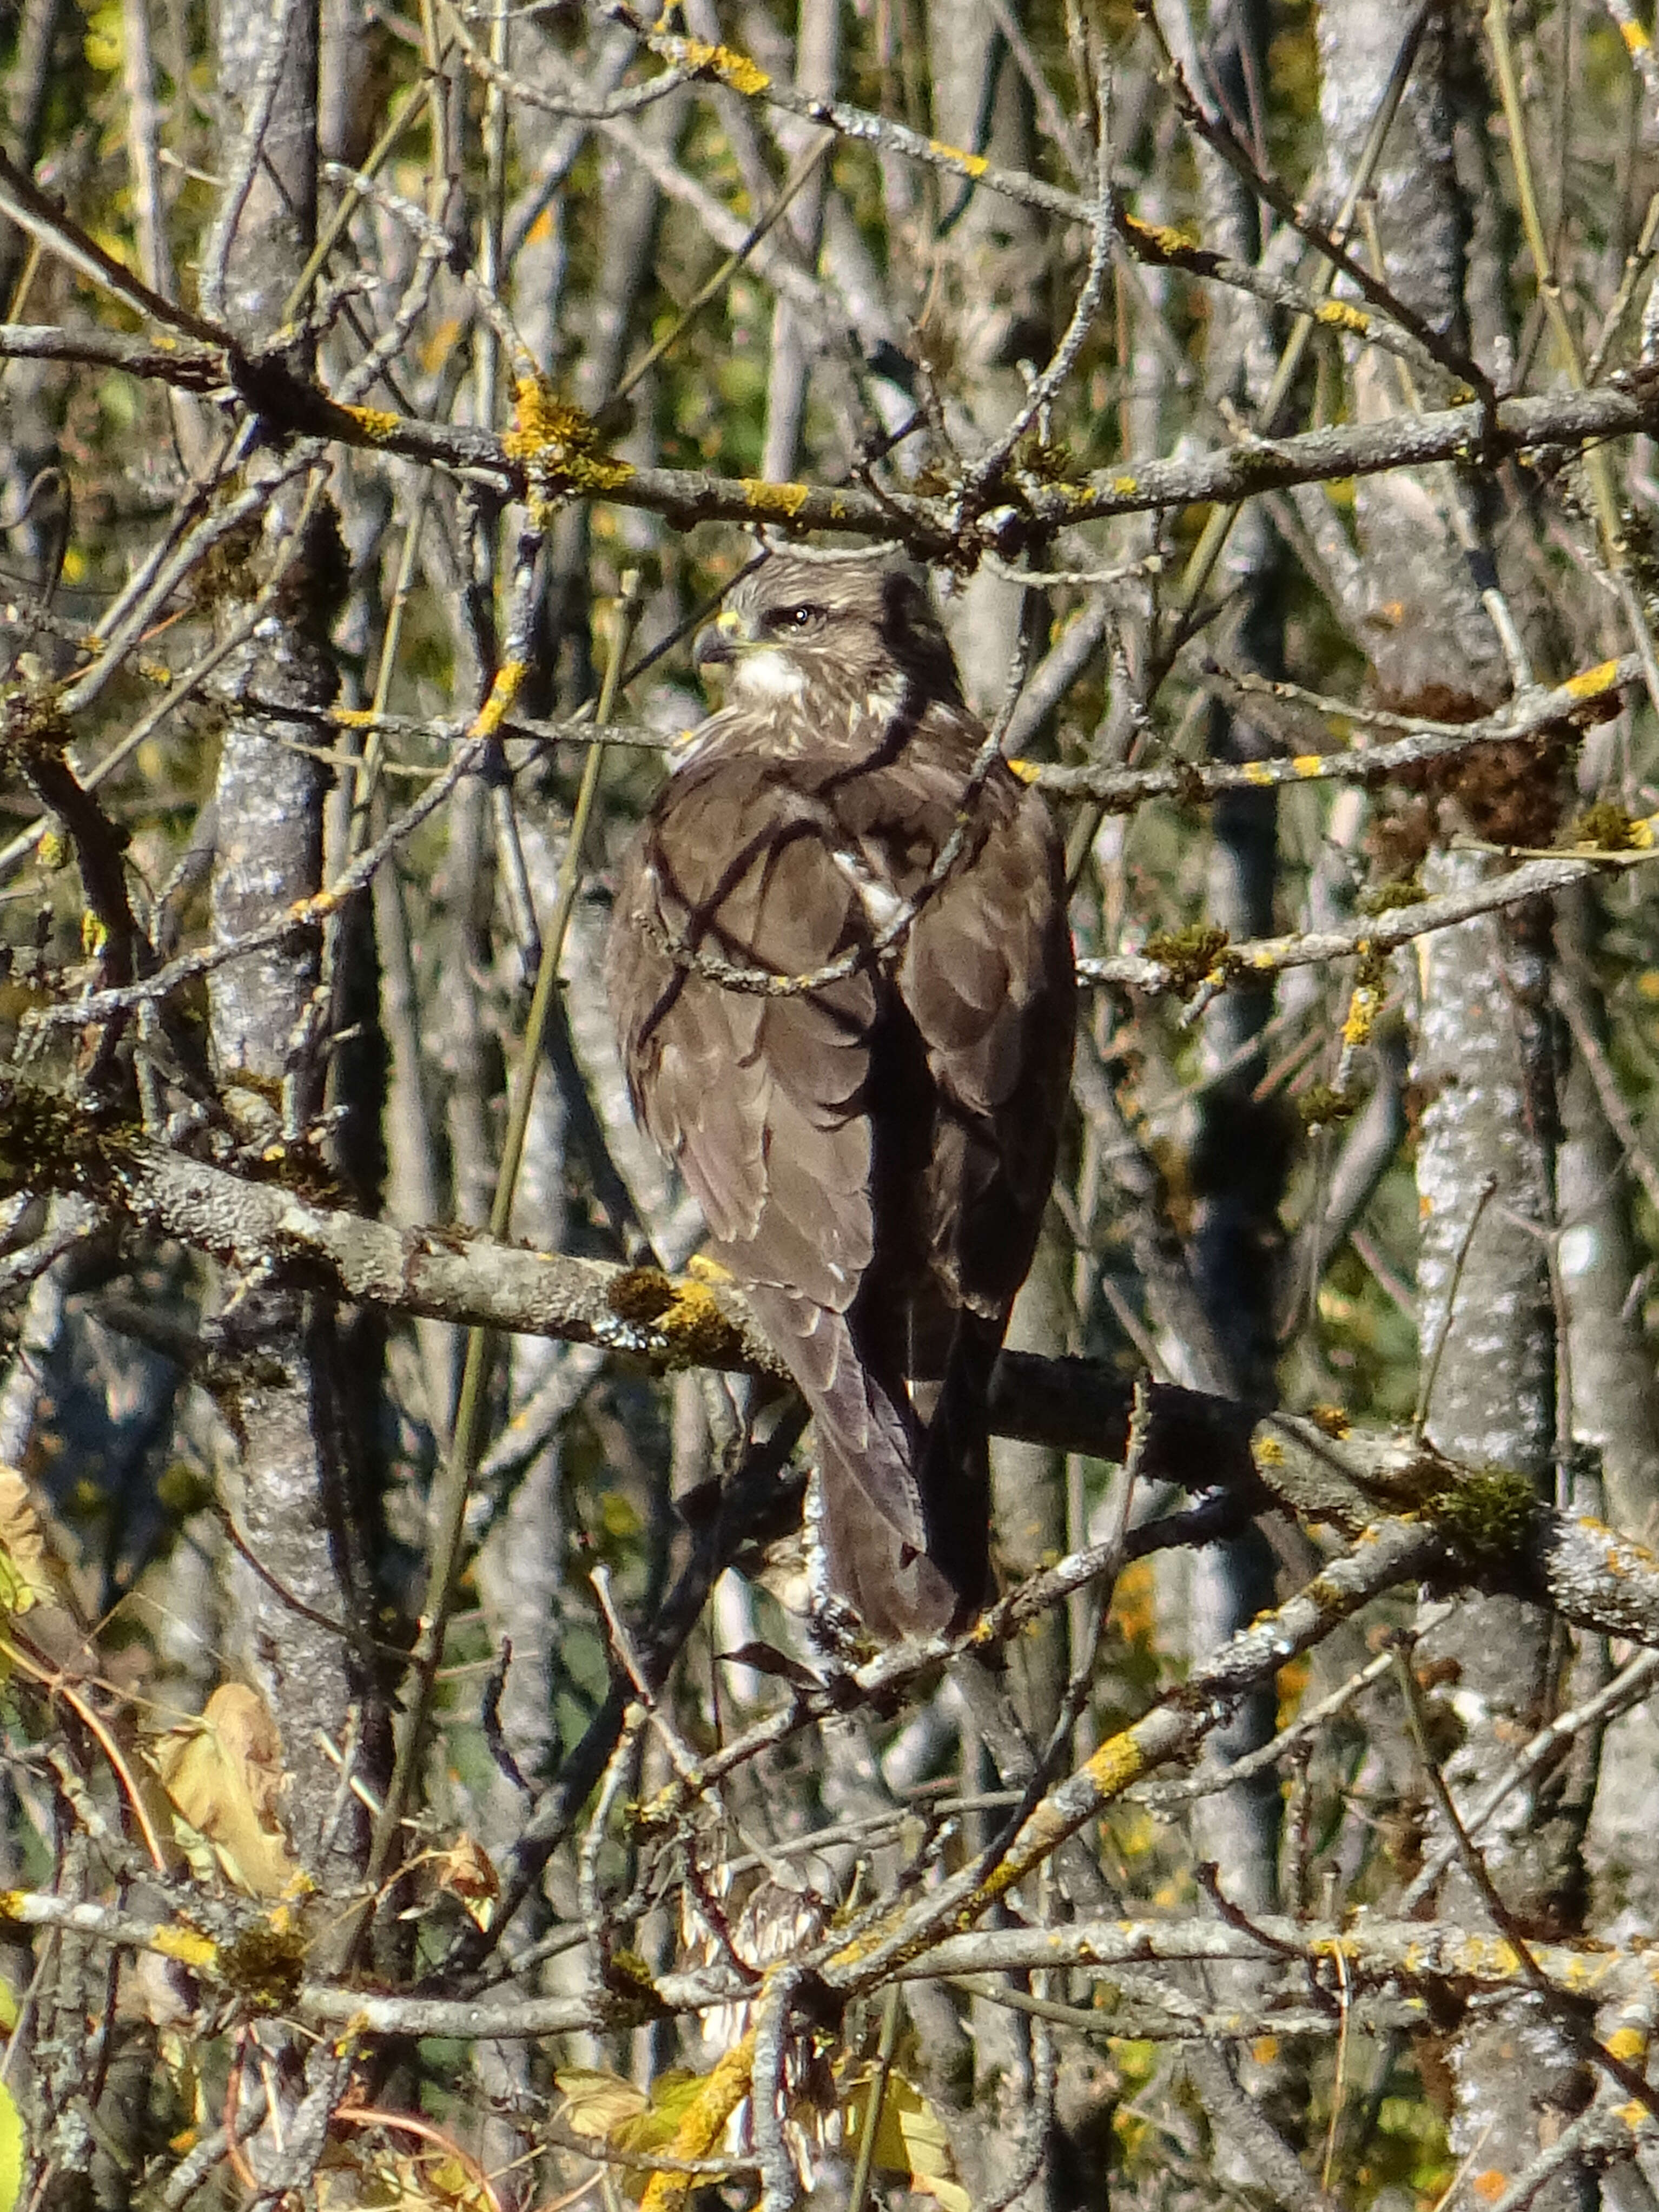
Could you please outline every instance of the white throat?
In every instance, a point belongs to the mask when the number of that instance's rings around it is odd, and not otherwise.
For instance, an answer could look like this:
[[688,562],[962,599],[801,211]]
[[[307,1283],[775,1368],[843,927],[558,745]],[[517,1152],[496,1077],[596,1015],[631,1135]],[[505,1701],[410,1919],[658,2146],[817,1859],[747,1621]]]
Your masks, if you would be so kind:
[[757,703],[770,704],[787,700],[798,700],[804,696],[807,686],[805,674],[787,653],[775,647],[765,647],[747,650],[738,656],[732,676],[732,690]]

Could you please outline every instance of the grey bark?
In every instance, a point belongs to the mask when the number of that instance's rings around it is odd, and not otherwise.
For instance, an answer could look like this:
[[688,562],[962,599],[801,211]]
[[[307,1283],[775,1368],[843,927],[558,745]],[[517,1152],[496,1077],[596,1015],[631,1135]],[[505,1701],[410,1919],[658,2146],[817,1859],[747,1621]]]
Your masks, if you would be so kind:
[[[773,482],[793,479],[810,388],[810,374],[816,349],[811,329],[786,301],[780,301],[774,310],[762,475]],[[793,75],[801,91],[828,97],[836,92],[842,38],[840,0],[799,0]],[[810,267],[816,260],[823,233],[826,175],[822,166],[794,199],[787,218],[804,262]],[[818,134],[805,128],[780,133],[785,147],[798,161]]]
[[1600,933],[1596,896],[1587,886],[1563,895],[1556,939],[1565,955],[1556,988],[1566,999],[1574,1042],[1562,1090],[1563,1140],[1559,1164],[1559,1236],[1557,1252],[1567,1321],[1571,1434],[1599,1453],[1610,1519],[1630,1534],[1650,1537],[1659,1502],[1659,1389],[1639,1321],[1639,1261],[1632,1212],[1632,1189],[1623,1145],[1609,1124],[1586,1053],[1607,1053],[1607,1023],[1594,963]]
[[[1274,1397],[1279,1212],[1290,1153],[1281,1105],[1255,1097],[1267,1066],[1261,1036],[1273,1004],[1271,991],[1243,989],[1220,999],[1205,1018],[1202,1057],[1212,1077],[1199,1106],[1193,1149],[1196,1205],[1192,1242],[1194,1284],[1235,1395],[1265,1401]],[[1234,939],[1271,928],[1279,860],[1275,794],[1240,791],[1212,808],[1207,915]],[[1229,1894],[1253,1912],[1276,1905],[1279,1800],[1277,1778],[1267,1772],[1197,1802],[1193,1832],[1200,1856],[1224,1868]],[[1255,1528],[1233,1541],[1199,1550],[1192,1563],[1187,1644],[1194,1661],[1234,1634],[1273,1601],[1273,1551]],[[1223,557],[1219,580],[1243,596],[1230,649],[1236,662],[1272,679],[1283,671],[1282,548],[1259,510],[1238,518]],[[1265,27],[1260,9],[1241,0],[1211,12],[1201,81],[1217,86],[1235,115],[1249,112],[1248,83],[1265,63]],[[1206,149],[1199,157],[1205,237],[1239,261],[1255,262],[1261,247],[1256,213],[1234,173]],[[1248,405],[1247,358],[1265,342],[1260,309],[1240,295],[1212,325],[1206,386],[1212,403]],[[1266,1741],[1276,1724],[1273,1697],[1261,1691],[1242,1702],[1214,1740],[1213,1758],[1228,1764]],[[1261,757],[1270,741],[1246,716],[1216,701],[1207,718],[1210,756],[1231,762]]]
[[[1428,1436],[1474,1464],[1504,1464],[1553,1496],[1556,1335],[1546,1241],[1554,1229],[1556,1105],[1545,953],[1523,927],[1480,921],[1424,940],[1414,1073],[1425,1102],[1416,1165],[1422,1234],[1417,1284]],[[1504,658],[1461,549],[1449,502],[1465,495],[1443,476],[1369,483],[1356,495],[1356,526],[1370,596],[1368,646],[1379,691],[1459,719],[1492,704],[1507,688]],[[1374,179],[1376,241],[1389,283],[1441,333],[1465,341],[1464,263],[1472,226],[1455,165],[1452,24],[1431,22]],[[1532,2003],[1468,2028],[1455,2045],[1453,2147],[1495,2172],[1521,2172],[1577,2085],[1574,2050],[1560,2030]],[[1547,1622],[1513,1600],[1475,1599],[1426,1647],[1455,1672],[1451,1703],[1463,1734],[1444,1771],[1454,1796],[1466,1802],[1504,1763],[1508,1741],[1547,1713],[1553,1654]],[[1335,187],[1346,191],[1413,11],[1405,5],[1331,0],[1321,9],[1322,107]],[[1577,1836],[1553,1829],[1542,1806],[1524,1795],[1484,1846],[1486,1863],[1510,1905],[1531,1924],[1559,1925],[1577,1909]],[[1397,413],[1408,402],[1395,365],[1374,354],[1350,359],[1355,404],[1362,420]],[[1440,851],[1428,863],[1432,884],[1468,880],[1481,862]],[[1537,2202],[1558,2212],[1582,2199],[1583,2180],[1571,2170],[1550,2182]],[[1467,1903],[1468,1876],[1459,1872],[1455,1893]]]
[[[1459,718],[1492,704],[1506,688],[1502,655],[1447,519],[1443,488],[1404,475],[1366,480],[1356,488],[1355,514],[1368,594],[1365,640],[1378,686],[1389,701]],[[1429,27],[1376,175],[1371,193],[1387,281],[1438,332],[1462,343],[1468,338],[1462,274],[1471,223],[1455,172],[1453,102],[1448,82],[1453,30],[1448,19],[1437,18]],[[1328,0],[1319,11],[1322,118],[1333,190],[1339,198],[1346,191],[1415,9],[1401,0]],[[1356,417],[1366,422],[1396,414],[1406,405],[1396,363],[1369,350],[1351,359]]]
[[[1538,938],[1505,921],[1468,923],[1425,942],[1414,1077],[1425,1099],[1417,1164],[1422,1232],[1418,1272],[1430,1439],[1474,1465],[1501,1465],[1528,1474],[1546,1498],[1553,1491],[1556,1334],[1546,1243],[1554,1224],[1554,1040],[1547,1003],[1547,960]],[[1463,1741],[1445,1763],[1446,1781],[1460,1803],[1479,1796],[1510,1756],[1509,1746],[1547,1717],[1553,1692],[1551,1636],[1544,1616],[1511,1598],[1470,1599],[1423,1650],[1455,1670],[1450,1705]],[[1464,2032],[1453,2056],[1458,2103],[1452,2142],[1495,2172],[1519,2172],[1546,2144],[1545,2130],[1575,2109],[1582,2084],[1576,2045],[1531,1998]],[[1581,1835],[1571,1808],[1553,1806],[1547,1786],[1516,1791],[1482,1842],[1484,1861],[1510,1908],[1528,1928],[1571,1926],[1579,1905]],[[1552,2181],[1541,2201],[1559,2209],[1583,2201],[1585,2182],[1571,2172]],[[1455,881],[1484,865],[1472,855],[1445,854],[1435,861],[1434,881]],[[1447,1883],[1450,1908],[1479,1911],[1481,1901],[1461,1869]]]
[[[1047,357],[1046,317],[1035,280],[1041,262],[1037,227],[1030,212],[957,179],[941,179],[934,246],[940,280],[935,308],[946,336],[952,373],[944,388],[946,424],[965,446],[967,459],[1000,429],[1024,395],[1017,362]],[[1012,165],[1024,166],[1029,159],[1029,119],[1022,87],[988,9],[974,0],[930,0],[927,18],[933,69],[933,129],[939,139]],[[982,568],[944,609],[969,702],[982,713],[993,712],[1002,698],[1019,632],[1022,588]]]
[[[357,1867],[366,1837],[362,1811],[328,1753],[356,1740],[372,1788],[379,1754],[378,1702],[367,1653],[368,1569],[359,1543],[373,1528],[359,1494],[336,1364],[334,1316],[323,1305],[276,1284],[228,1279],[210,1331],[222,1376],[218,1400],[240,1446],[234,1510],[269,1580],[239,1563],[234,1573],[242,1656],[276,1718],[290,1784],[285,1810],[297,1856],[320,1880],[342,1880]],[[315,233],[318,27],[314,8],[297,4],[266,15],[224,4],[217,28],[226,171],[234,173],[273,65],[272,40],[285,37],[266,129],[240,212],[222,208],[219,230],[234,221],[223,270],[226,313],[249,342],[272,330]],[[325,779],[316,762],[289,745],[310,740],[311,724],[245,719],[233,707],[222,740],[214,801],[217,835],[210,895],[215,940],[230,941],[318,888]],[[316,941],[228,963],[215,971],[209,994],[211,1043],[220,1081],[265,1139],[299,1140],[320,1096],[319,1039],[311,1032],[319,970]],[[239,685],[300,708],[328,703],[337,684],[327,635],[337,543],[326,507],[304,518],[290,488],[267,507],[259,550],[243,574],[254,590],[291,531],[304,536],[266,635],[234,655],[222,679],[234,701]]]

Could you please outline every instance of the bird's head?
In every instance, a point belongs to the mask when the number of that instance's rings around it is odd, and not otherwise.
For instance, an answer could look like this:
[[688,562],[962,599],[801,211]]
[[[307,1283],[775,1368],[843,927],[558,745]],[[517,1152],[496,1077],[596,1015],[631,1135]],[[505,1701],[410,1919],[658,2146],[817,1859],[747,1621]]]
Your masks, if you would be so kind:
[[837,702],[891,714],[910,693],[960,704],[960,684],[951,649],[920,578],[907,568],[879,558],[826,563],[775,553],[734,588],[720,616],[698,637],[694,657],[700,670],[720,669],[727,678],[732,699],[752,708],[769,708],[810,697],[815,712],[833,711]]

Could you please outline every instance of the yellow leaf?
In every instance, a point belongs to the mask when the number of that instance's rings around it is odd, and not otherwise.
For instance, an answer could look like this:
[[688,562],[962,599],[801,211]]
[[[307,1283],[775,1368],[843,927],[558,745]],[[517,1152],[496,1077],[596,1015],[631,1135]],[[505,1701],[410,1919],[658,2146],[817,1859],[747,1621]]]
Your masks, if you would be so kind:
[[[559,2115],[574,2133],[600,2142],[614,2153],[637,2156],[638,2165],[617,2169],[617,2177],[630,2195],[638,2198],[650,2167],[651,2153],[670,2146],[680,2150],[679,2130],[708,2085],[707,2077],[681,2069],[667,2069],[653,2081],[648,2096],[632,2083],[609,2073],[574,2068],[560,2069],[554,2077],[566,2100]],[[684,2176],[657,2177],[657,2180],[684,2181]],[[668,2203],[680,2201],[670,2192]]]
[[0,2031],[9,2033],[15,2030],[18,2019],[18,2008],[15,1995],[8,1983],[0,1978]]
[[228,1878],[256,1896],[281,1895],[298,1872],[276,1815],[284,1779],[276,1728],[258,1692],[243,1685],[226,1684],[214,1692],[200,1720],[167,1734],[153,1755],[156,1770],[183,1821],[209,1842]]
[[21,2195],[23,2178],[25,2138],[21,2114],[8,2087],[0,2081],[0,2212],[13,2212]]
[[619,2150],[646,2152],[672,2144],[686,2115],[697,2100],[706,2077],[687,2069],[670,2068],[653,2080],[647,2107],[635,2116],[624,2120],[614,2132],[613,2139]]
[[[704,2157],[712,2150],[742,2100],[748,2094],[752,2065],[755,2031],[751,2026],[737,2045],[725,2053],[708,2075],[696,2079],[670,2146],[672,2155],[686,2159]],[[653,2172],[641,2199],[641,2212],[677,2212],[690,2193],[693,2184],[690,2174]]]
[[[898,2072],[891,2072],[885,2085],[875,2138],[874,2164],[886,2171],[908,2174],[910,2189],[932,2197],[945,2212],[973,2212],[968,2194],[953,2178],[947,2136],[941,2119],[915,2083]],[[845,2108],[848,2146],[854,2148],[866,2125],[873,2083],[866,2081],[854,2090]]]
[[566,2100],[560,2115],[575,2133],[608,2141],[619,2127],[646,2112],[648,2099],[633,2083],[616,2075],[593,2069],[571,2068],[556,2070],[554,2081]]
[[477,2174],[454,2156],[427,2157],[416,2170],[416,2186],[422,2192],[410,2201],[423,2207],[449,2208],[449,2212],[484,2212],[489,2200]]
[[90,66],[103,73],[115,73],[122,68],[124,44],[122,12],[118,6],[105,5],[88,10],[88,27],[82,40],[83,52]]
[[611,1490],[603,1493],[599,1501],[600,1520],[606,1534],[619,1541],[630,1540],[640,1534],[644,1525],[638,1509],[631,1498],[620,1491]]

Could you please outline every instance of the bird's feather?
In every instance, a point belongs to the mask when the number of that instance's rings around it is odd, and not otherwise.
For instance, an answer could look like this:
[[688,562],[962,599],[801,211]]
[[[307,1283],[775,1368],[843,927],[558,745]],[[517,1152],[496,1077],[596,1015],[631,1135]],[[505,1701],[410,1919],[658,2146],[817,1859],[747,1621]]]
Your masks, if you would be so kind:
[[[989,1589],[985,1391],[1009,1308],[1029,1266],[1050,1180],[1071,1060],[1073,981],[1059,843],[1041,800],[1000,763],[969,793],[983,730],[962,705],[947,647],[914,584],[872,562],[827,571],[775,557],[745,586],[739,617],[770,660],[785,654],[801,684],[743,690],[741,654],[724,635],[718,657],[738,655],[737,697],[692,738],[620,872],[609,980],[635,1109],[702,1206],[715,1255],[747,1289],[758,1321],[795,1376],[814,1413],[830,1578],[878,1635],[937,1630],[970,1614]],[[806,975],[861,946],[917,895],[967,803],[965,850],[943,885],[921,902],[890,954],[825,986],[775,998],[735,990],[694,964],[699,956],[789,978]]]

